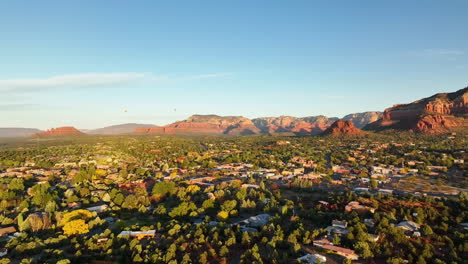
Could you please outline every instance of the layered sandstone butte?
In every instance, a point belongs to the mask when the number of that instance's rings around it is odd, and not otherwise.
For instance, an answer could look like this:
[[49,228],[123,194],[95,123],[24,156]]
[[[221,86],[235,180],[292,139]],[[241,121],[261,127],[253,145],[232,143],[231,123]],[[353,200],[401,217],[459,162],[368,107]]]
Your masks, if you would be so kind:
[[386,109],[381,119],[366,126],[365,129],[380,131],[388,129],[403,130],[414,132],[434,134],[447,133],[455,130],[466,129],[468,126],[466,119],[468,112],[468,87],[452,93],[439,93],[427,98],[422,99],[409,104],[396,105],[390,108]]
[[61,127],[57,128],[53,128],[46,131],[37,133],[32,136],[39,137],[43,137],[58,136],[62,136],[81,135],[85,135],[85,134],[73,127]]
[[225,116],[225,117],[214,115],[193,115],[187,119],[162,127],[139,128],[134,131],[138,133],[166,134],[168,135],[183,134],[214,134],[241,135],[255,134],[260,132],[259,130],[250,119],[238,116]]
[[361,136],[365,135],[365,133],[359,129],[354,126],[353,122],[349,121],[341,120],[337,120],[339,121],[336,121],[328,128],[321,134],[326,135],[328,135],[336,137],[349,136]]
[[383,112],[364,112],[362,113],[357,113],[346,115],[346,116],[342,118],[342,120],[354,122],[352,123],[358,128],[362,128],[366,126],[368,124],[374,122],[378,120],[382,117]]

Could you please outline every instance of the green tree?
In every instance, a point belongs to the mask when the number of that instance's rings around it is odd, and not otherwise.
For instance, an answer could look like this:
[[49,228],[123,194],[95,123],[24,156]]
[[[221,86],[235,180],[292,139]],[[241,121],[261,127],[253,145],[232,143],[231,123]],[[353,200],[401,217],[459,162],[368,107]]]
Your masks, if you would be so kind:
[[116,194],[113,201],[114,203],[120,206],[121,205],[122,205],[125,200],[125,198],[122,193],[120,193],[120,192]]
[[172,210],[169,214],[169,216],[173,217],[177,217],[186,216],[190,211],[194,211],[198,208],[197,207],[193,202],[182,202],[180,205],[172,209]]
[[134,209],[138,208],[138,203],[139,205],[138,198],[134,195],[129,195],[124,199],[126,200],[122,203],[122,207],[128,209]]
[[224,245],[223,245],[220,250],[220,256],[225,257],[229,254],[229,249]]
[[19,178],[16,178],[12,179],[8,186],[8,189],[11,191],[23,191],[25,187],[24,188],[23,180]]
[[155,184],[152,190],[152,194],[158,196],[163,196],[175,194],[176,190],[176,186],[174,182],[170,181],[162,181]]
[[354,246],[360,256],[366,259],[367,258],[373,257],[372,251],[371,251],[368,243],[367,242],[359,241],[361,242],[357,242]]
[[378,187],[378,183],[375,179],[371,179],[370,182],[370,184],[371,188],[376,189]]
[[430,226],[426,225],[424,225],[421,227],[421,231],[424,236],[428,236],[433,235],[433,231]]
[[228,213],[232,211],[232,210],[236,208],[237,204],[237,201],[235,200],[227,200],[221,205],[221,209],[224,211],[228,212]]

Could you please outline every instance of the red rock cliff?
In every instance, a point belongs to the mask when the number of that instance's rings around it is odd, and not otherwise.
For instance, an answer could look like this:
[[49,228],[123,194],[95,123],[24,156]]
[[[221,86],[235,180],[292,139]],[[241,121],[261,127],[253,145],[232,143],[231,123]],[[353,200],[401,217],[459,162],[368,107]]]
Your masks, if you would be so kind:
[[375,130],[393,129],[424,133],[430,133],[434,134],[450,132],[453,129],[467,126],[466,121],[466,117],[468,113],[468,87],[453,93],[442,93],[407,104],[396,105],[390,108],[386,109],[381,119],[366,126],[366,129]]

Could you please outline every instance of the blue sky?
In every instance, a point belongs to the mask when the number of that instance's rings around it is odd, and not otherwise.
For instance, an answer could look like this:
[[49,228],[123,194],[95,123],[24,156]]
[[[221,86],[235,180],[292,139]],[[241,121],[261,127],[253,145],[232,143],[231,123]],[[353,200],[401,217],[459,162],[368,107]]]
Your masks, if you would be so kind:
[[382,110],[397,103],[405,103],[439,92],[455,91],[468,85],[468,20],[466,16],[468,1],[461,0],[445,1],[167,1],[28,1],[0,1],[0,127],[30,127],[45,128],[70,125],[80,128],[93,128],[128,122],[150,123],[162,125],[197,114],[240,115],[250,117],[289,115],[298,116],[323,115],[340,117],[355,112]]

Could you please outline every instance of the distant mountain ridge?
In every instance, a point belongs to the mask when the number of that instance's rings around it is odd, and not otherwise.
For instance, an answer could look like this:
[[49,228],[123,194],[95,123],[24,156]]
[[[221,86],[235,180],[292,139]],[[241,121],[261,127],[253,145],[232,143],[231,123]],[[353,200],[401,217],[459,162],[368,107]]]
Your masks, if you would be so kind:
[[[81,129],[78,131],[84,134],[99,135],[115,135],[135,133],[140,134],[160,134],[164,135],[187,134],[210,134],[217,135],[221,134],[230,135],[245,135],[265,133],[292,133],[300,135],[310,135],[319,134],[326,130],[331,124],[340,119],[336,117],[327,117],[322,115],[303,117],[302,118],[289,116],[270,117],[266,117],[250,119],[244,117],[238,116],[198,115],[193,115],[185,120],[180,121],[161,127],[150,124],[126,123],[95,129]],[[28,137],[43,131],[38,129],[22,128],[0,128],[0,137]],[[368,116],[381,116],[382,112],[367,112],[353,114],[343,117],[353,122],[358,127],[374,120]],[[59,132],[51,132],[54,134]]]
[[[300,118],[290,116],[270,117],[266,117],[250,119],[240,116],[197,115],[193,115],[185,120],[179,121],[162,127],[140,128],[135,129],[135,133],[142,134],[157,134],[166,135],[189,134],[226,135],[245,135],[267,133],[271,134],[280,133],[292,133],[298,135],[312,135],[319,134],[323,132],[339,119],[335,117],[317,116],[312,116]],[[359,126],[367,125],[370,121],[375,121],[382,113],[378,112],[355,113],[347,117],[351,122],[357,122]]]
[[132,133],[138,128],[152,127],[156,127],[155,125],[149,124],[128,123],[124,124],[122,124],[109,126],[102,128],[84,131],[82,131],[86,133],[89,134],[112,135],[127,134]]
[[135,130],[136,133],[165,134],[169,135],[182,134],[213,134],[242,135],[255,134],[259,132],[259,130],[251,120],[247,118],[239,116],[229,116],[207,115],[193,115],[185,120],[179,121],[162,127],[140,128]]
[[0,138],[8,138],[25,137],[29,137],[33,135],[34,134],[41,132],[41,130],[33,128],[0,128]]
[[52,136],[75,135],[81,135],[85,134],[98,135],[110,135],[129,134],[134,132],[136,128],[145,127],[156,127],[152,124],[126,123],[128,124],[122,124],[110,126],[102,128],[94,129],[77,129],[73,127],[62,127],[50,129],[46,131],[34,128],[0,128],[0,138],[9,138],[39,136]]
[[368,124],[376,121],[382,117],[383,113],[381,112],[364,112],[362,113],[357,113],[346,115],[346,116],[342,118],[342,120],[349,121],[353,122],[354,126],[358,128],[362,128],[364,127]]
[[468,86],[455,92],[449,93],[441,93],[406,104],[398,104],[388,108],[383,112],[366,112],[350,114],[340,119],[336,117],[317,116],[299,117],[288,116],[270,117],[263,117],[251,119],[240,116],[193,115],[184,120],[160,127],[148,124],[140,124],[132,123],[116,125],[97,129],[80,131],[72,127],[57,128],[42,132],[38,129],[26,128],[0,128],[0,137],[14,137],[72,135],[94,134],[111,135],[136,133],[136,134],[179,135],[189,134],[198,135],[240,135],[285,133],[299,135],[313,135],[323,133],[334,124],[338,130],[343,129],[353,131],[349,123],[335,122],[339,120],[351,122],[354,128],[377,132],[387,130],[407,131],[411,132],[435,134],[454,132],[460,131],[465,132],[468,128],[466,120],[468,113]]
[[262,133],[272,133],[291,132],[297,134],[319,134],[332,124],[332,123],[339,119],[334,117],[330,118],[323,116],[313,116],[301,118],[294,117],[288,116],[281,116],[279,117],[271,117],[257,118],[252,120]]

